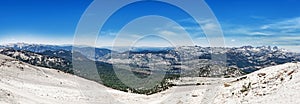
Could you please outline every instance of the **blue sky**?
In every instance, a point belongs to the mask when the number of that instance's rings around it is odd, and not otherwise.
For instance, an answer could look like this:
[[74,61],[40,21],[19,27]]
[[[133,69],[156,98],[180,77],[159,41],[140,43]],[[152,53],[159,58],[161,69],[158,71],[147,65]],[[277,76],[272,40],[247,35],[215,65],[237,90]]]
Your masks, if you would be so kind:
[[[79,20],[82,14],[91,2],[91,0],[0,0],[0,12],[1,10],[0,17],[0,39],[11,42],[12,41],[21,41],[19,42],[25,41],[25,42],[33,40],[43,40],[36,42],[45,42],[44,40],[47,40],[46,43],[52,43],[56,41],[56,40],[63,41],[72,37],[76,28],[77,23]],[[32,39],[26,39],[30,37]]]
[[[205,0],[206,2],[213,12],[221,25],[225,38],[225,42],[226,46],[233,46],[252,45],[256,46],[265,45],[275,45],[295,51],[300,51],[298,50],[300,43],[300,0],[213,0]],[[17,42],[37,43],[48,44],[70,44],[72,43],[77,24],[81,16],[92,1],[93,0],[0,0],[0,7],[1,12],[0,17],[0,36],[1,44]],[[143,32],[147,35],[152,32],[154,34],[169,34],[170,37],[177,37],[186,32],[180,30],[176,30],[177,24],[166,20],[157,20],[162,18],[157,17],[151,18],[145,18],[134,21],[121,31],[121,39],[131,41],[130,37],[134,37],[141,34],[134,34]],[[150,6],[145,4],[141,4],[122,10],[129,13],[120,17],[111,18],[109,23],[105,27],[103,32],[105,33],[97,43],[100,46],[106,46],[111,45],[121,25],[121,22],[129,22],[125,19],[143,14],[148,14],[144,10],[158,10],[159,5],[153,4]],[[178,23],[184,25],[193,40],[195,44],[203,45],[204,46],[208,44],[202,31],[198,29],[194,29],[194,24],[190,22],[188,16],[183,13],[176,14],[176,12],[181,11],[173,8],[168,8],[164,5],[165,9],[160,9],[163,11],[170,11],[169,13],[165,13],[164,16],[170,17]],[[143,42],[142,41],[140,46],[145,46],[149,44],[160,43],[162,44],[154,44],[160,46],[167,43],[162,41],[156,41],[161,39],[150,38]],[[210,24],[210,20],[197,20],[210,29],[214,29],[214,24]],[[143,20],[154,21],[146,23],[141,23]],[[138,7],[140,12],[133,12]]]

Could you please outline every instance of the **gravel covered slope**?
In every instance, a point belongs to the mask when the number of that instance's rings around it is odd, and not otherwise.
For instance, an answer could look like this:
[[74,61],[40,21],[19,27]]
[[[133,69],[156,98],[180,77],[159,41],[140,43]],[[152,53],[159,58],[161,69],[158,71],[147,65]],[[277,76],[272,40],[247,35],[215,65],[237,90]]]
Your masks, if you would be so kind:
[[239,104],[239,103],[248,104],[283,104],[281,103],[290,104],[299,104],[300,102],[299,97],[300,99],[300,72],[299,74],[300,63],[288,63],[280,65],[269,67],[239,78],[230,82],[224,84],[224,87],[221,88],[217,97],[215,103],[228,103],[232,104],[233,102]]

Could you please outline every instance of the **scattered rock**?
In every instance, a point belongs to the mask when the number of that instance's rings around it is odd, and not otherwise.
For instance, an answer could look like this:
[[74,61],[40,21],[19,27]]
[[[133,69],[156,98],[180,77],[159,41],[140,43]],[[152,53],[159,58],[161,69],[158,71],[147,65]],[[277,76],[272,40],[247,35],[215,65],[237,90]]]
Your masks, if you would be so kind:
[[257,75],[260,77],[262,77],[266,75],[266,73],[258,73]]
[[232,86],[230,84],[226,83],[224,83],[224,87],[227,87]]
[[290,76],[291,75],[296,71],[294,70],[286,74]]
[[192,97],[198,97],[198,95],[192,95]]

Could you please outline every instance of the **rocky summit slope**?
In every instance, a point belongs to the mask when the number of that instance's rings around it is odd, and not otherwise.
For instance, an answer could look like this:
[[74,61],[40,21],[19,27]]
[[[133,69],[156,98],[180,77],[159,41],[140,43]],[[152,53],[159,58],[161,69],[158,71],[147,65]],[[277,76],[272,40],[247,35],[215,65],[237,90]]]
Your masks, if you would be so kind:
[[281,65],[275,66],[262,69],[258,71],[242,77],[236,79],[230,82],[224,83],[224,87],[222,87],[217,95],[216,99],[214,103],[220,104],[224,103],[228,103],[230,104],[234,103],[253,104],[283,104],[281,103],[290,104],[299,104],[300,102],[299,97],[300,99],[300,92],[299,94],[300,88],[300,63],[289,63]]

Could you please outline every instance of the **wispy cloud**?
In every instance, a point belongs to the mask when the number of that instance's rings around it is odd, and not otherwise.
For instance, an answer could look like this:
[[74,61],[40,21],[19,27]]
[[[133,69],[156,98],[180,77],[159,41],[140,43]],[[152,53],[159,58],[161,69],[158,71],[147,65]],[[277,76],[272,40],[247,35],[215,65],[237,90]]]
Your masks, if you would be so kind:
[[252,26],[248,25],[244,26],[236,25],[229,28],[228,27],[224,28],[225,34],[229,35],[232,37],[240,37],[240,39],[248,37],[253,41],[258,41],[253,45],[274,45],[282,47],[292,51],[296,51],[299,52],[300,50],[299,48],[300,44],[300,17],[296,17],[296,18],[283,19],[275,21],[269,23]]
[[300,17],[296,17],[298,18],[293,18],[281,20],[274,21],[271,23],[255,25],[242,25],[226,24],[222,24],[223,28],[223,30],[226,36],[231,36],[236,37],[234,36],[241,37],[278,37],[276,38],[291,36],[298,36],[300,33]]
[[189,24],[191,24],[183,27],[175,26],[172,28],[177,29],[184,29],[190,32],[190,35],[194,36],[196,38],[205,36],[205,34],[212,34],[210,35],[220,34],[221,32],[219,26],[219,24],[215,21],[214,21],[211,19],[199,19],[195,20],[191,19],[182,19],[184,20],[180,20],[180,22]]
[[257,26],[251,26],[247,27],[245,26],[237,26],[239,25],[227,27],[223,24],[224,28],[223,29],[225,35],[228,36],[246,37],[248,36],[249,37],[255,37],[259,36],[261,37],[274,35],[275,33],[271,31],[265,31],[261,29],[256,27]]
[[160,31],[157,33],[164,35],[172,36],[176,36],[178,34],[172,31],[164,30],[161,31]]
[[298,17],[296,18],[288,19],[280,21],[275,23],[263,25],[261,29],[265,30],[266,31],[276,31],[276,32],[285,34],[290,35],[298,35],[300,33],[299,28],[300,30],[300,17]]

